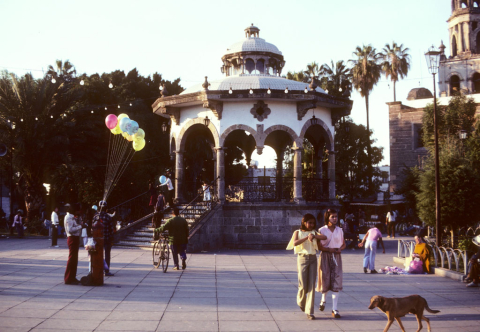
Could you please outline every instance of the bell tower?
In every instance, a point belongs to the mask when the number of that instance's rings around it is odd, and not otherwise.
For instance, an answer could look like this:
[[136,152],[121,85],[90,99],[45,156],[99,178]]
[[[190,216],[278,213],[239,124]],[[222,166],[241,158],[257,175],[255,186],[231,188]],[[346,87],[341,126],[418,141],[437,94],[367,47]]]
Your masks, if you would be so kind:
[[[451,96],[460,91],[465,94],[480,93],[480,0],[451,0],[451,4],[452,14],[448,20],[449,40],[446,45],[441,44],[439,48],[442,53],[440,61],[439,76],[439,90],[440,96]],[[446,47],[449,51],[445,54]]]

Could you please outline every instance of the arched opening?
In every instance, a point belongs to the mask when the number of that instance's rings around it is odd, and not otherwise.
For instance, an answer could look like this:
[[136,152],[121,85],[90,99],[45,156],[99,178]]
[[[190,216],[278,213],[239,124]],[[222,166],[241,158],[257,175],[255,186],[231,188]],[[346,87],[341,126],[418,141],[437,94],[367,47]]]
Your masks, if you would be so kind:
[[452,38],[452,55],[453,57],[457,56],[457,43],[456,38],[454,35]]
[[480,73],[475,73],[472,77],[472,83],[473,93],[480,93]]
[[476,0],[474,0],[473,3],[473,7],[475,8],[479,8],[480,4],[480,1]]
[[460,91],[460,78],[456,75],[454,75],[450,77],[450,96],[451,96],[458,94]]
[[257,74],[264,74],[265,72],[265,61],[262,59],[258,59],[260,60],[257,60],[256,66]]
[[245,62],[245,69],[248,74],[253,74],[253,72],[255,69],[255,63],[251,58],[247,58]]
[[467,0],[461,0],[461,3],[460,4],[461,8],[468,8],[468,5]]
[[256,142],[253,136],[248,132],[242,129],[237,129],[230,132],[226,137],[223,145],[224,151],[225,183],[225,197],[227,201],[235,202],[246,201],[253,201],[249,194],[252,190],[251,181],[249,181],[248,172],[249,167],[251,164],[251,157],[256,145]]
[[[184,135],[183,166],[183,188],[178,188],[182,191],[180,196],[187,202],[195,198],[198,194],[203,182],[211,183],[214,179],[215,175],[215,165],[214,161],[215,157],[213,149],[215,145],[215,140],[210,130],[202,124],[198,123],[193,125],[188,128]],[[181,175],[176,174],[177,178]]]

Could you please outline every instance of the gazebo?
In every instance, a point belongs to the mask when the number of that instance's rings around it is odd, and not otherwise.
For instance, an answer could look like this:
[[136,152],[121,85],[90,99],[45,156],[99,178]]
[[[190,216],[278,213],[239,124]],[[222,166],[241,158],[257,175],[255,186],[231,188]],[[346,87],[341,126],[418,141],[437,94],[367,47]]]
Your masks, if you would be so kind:
[[[152,106],[154,113],[171,119],[170,132],[170,153],[175,162],[175,199],[180,202],[185,201],[186,184],[185,173],[186,147],[200,137],[207,142],[211,157],[202,160],[202,167],[211,170],[210,180],[216,179],[216,194],[220,202],[225,202],[226,186],[232,185],[225,173],[225,154],[232,145],[242,149],[248,166],[254,149],[260,155],[265,146],[273,147],[277,155],[276,161],[277,169],[275,178],[268,179],[268,186],[272,186],[270,199],[280,201],[293,201],[298,203],[310,200],[330,200],[335,198],[334,125],[341,117],[349,115],[352,107],[352,101],[345,97],[335,97],[313,84],[289,80],[281,76],[285,61],[281,51],[274,45],[259,37],[260,28],[252,25],[245,29],[245,38],[229,47],[222,58],[221,72],[226,76],[216,81],[208,81],[208,76],[203,83],[188,88],[179,95],[169,96],[165,88],[161,92],[162,96],[156,100]],[[302,152],[305,138],[311,143],[314,150],[311,177],[302,177]],[[288,148],[293,150],[293,176],[286,178],[283,173],[284,152]],[[258,187],[244,185],[240,182],[232,184],[242,187],[243,191],[256,191]],[[250,196],[245,193],[244,197],[257,197],[264,200],[266,196]],[[328,153],[328,161],[321,161],[326,159],[324,153]]]

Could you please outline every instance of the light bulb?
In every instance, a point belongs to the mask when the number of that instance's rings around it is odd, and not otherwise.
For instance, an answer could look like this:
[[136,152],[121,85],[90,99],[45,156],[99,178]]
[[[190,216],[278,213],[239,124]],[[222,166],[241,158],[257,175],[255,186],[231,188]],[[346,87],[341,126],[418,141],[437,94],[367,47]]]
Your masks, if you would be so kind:
[[21,122],[23,122],[23,118],[22,117]]
[[85,84],[83,79],[82,81],[81,79],[80,84],[81,85],[83,86]]
[[91,113],[93,114],[94,112],[92,109]]
[[66,117],[66,114],[63,114],[63,117]]
[[249,92],[251,94],[253,94],[253,90],[251,88]]
[[52,76],[51,83],[55,84],[56,83],[56,79],[53,77]]
[[109,88],[113,88],[113,84],[111,82],[109,85]]
[[327,93],[328,94],[329,93],[328,89],[324,91]]
[[271,94],[271,92],[270,88],[268,88],[267,93],[267,94]]
[[343,90],[340,86],[339,91],[340,92],[344,91]]
[[287,95],[288,93],[288,87],[286,87],[285,92]]
[[132,103],[130,103],[130,106],[132,106]]
[[53,115],[49,116],[53,119]]
[[229,94],[232,94],[233,92],[232,87],[230,87],[229,92]]
[[118,108],[120,108],[120,105],[118,105]]
[[107,107],[105,107],[105,110],[107,110]]
[[308,93],[308,90],[306,86],[304,92],[307,93]]
[[38,121],[38,117],[36,117],[35,120]]
[[8,124],[9,123],[12,121],[8,120]]

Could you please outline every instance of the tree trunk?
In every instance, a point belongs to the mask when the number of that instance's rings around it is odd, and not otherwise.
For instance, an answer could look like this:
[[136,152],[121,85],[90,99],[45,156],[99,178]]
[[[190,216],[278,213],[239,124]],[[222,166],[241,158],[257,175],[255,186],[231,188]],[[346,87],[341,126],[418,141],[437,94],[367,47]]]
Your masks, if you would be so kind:
[[373,172],[372,172],[371,155],[370,133],[369,128],[369,109],[368,92],[366,92],[365,97],[366,107],[367,127],[367,133],[368,137],[367,144],[367,152],[368,158],[367,171],[368,169],[367,176],[367,187],[369,194],[371,190],[372,176]]
[[394,102],[396,102],[396,82],[397,81],[393,80],[393,88],[394,98]]
[[455,248],[455,234],[453,226],[450,231],[451,235],[451,248]]

